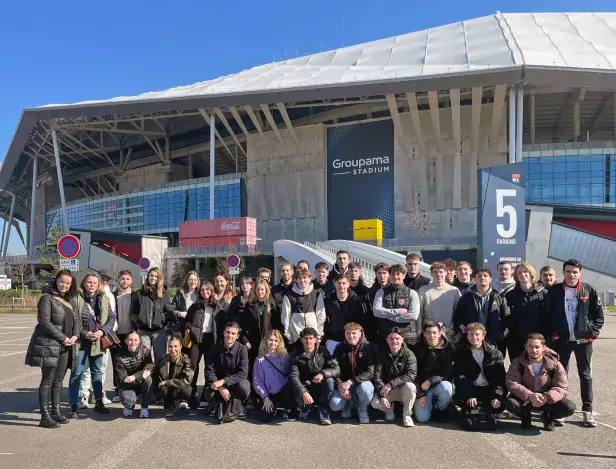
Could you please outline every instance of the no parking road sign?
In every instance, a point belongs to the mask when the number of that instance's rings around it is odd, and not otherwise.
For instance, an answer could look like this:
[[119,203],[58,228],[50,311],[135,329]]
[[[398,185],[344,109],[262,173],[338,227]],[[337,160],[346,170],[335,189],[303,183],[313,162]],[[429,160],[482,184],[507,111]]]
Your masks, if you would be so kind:
[[235,254],[232,254],[227,257],[226,261],[227,265],[230,269],[234,269],[239,267],[241,261],[239,256]]
[[141,270],[147,270],[149,269],[151,264],[149,259],[145,257],[143,257],[139,260],[138,264]]
[[62,258],[67,259],[73,259],[77,257],[80,252],[81,246],[80,242],[78,238],[72,235],[65,235],[58,241],[57,248],[58,253]]

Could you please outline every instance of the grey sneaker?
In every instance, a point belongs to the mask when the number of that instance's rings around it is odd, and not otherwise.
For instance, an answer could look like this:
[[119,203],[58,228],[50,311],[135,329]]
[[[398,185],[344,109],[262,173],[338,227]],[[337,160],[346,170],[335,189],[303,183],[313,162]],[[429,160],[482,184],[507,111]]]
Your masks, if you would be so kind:
[[392,405],[385,415],[385,420],[388,421],[393,421],[395,418],[395,414],[393,405]]
[[359,423],[362,424],[369,424],[370,422],[369,414],[368,414],[367,410],[362,410],[364,411],[359,410],[361,411],[358,411],[359,419]]
[[120,395],[116,393],[112,399],[111,403],[119,403],[121,401],[120,396]]
[[582,412],[583,416],[583,421],[585,426],[588,427],[596,427],[597,423],[595,419],[592,411],[584,411]]
[[341,413],[342,418],[347,419],[351,418],[352,414],[352,406],[350,405],[346,408]]
[[563,427],[565,424],[565,418],[560,418],[562,419],[554,419],[554,425],[559,427]]

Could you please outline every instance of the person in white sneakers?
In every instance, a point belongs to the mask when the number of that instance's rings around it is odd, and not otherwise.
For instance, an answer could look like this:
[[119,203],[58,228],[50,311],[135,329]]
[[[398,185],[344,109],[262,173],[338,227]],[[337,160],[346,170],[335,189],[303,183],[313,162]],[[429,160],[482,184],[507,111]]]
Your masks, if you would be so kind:
[[414,383],[417,373],[417,363],[414,353],[407,347],[399,327],[392,327],[387,335],[387,348],[381,351],[377,360],[374,378],[374,395],[371,404],[375,409],[386,412],[385,419],[392,422],[395,418],[393,402],[402,402],[403,407],[402,416],[404,427],[413,427],[412,411],[415,401],[417,390]]
[[151,374],[155,367],[152,360],[151,351],[141,346],[140,335],[135,331],[131,331],[126,338],[126,348],[121,349],[120,353],[116,357],[116,370],[118,381],[118,390],[121,402],[124,407],[123,414],[125,418],[131,417],[139,395],[141,396],[141,403],[140,418],[149,418],[149,413],[148,409],[152,384]]

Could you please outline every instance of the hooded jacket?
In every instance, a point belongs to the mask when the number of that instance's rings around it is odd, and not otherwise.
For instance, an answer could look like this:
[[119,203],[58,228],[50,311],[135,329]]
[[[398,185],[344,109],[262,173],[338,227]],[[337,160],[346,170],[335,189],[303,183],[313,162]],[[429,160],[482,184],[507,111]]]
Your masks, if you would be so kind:
[[294,282],[291,292],[283,298],[281,317],[283,326],[284,336],[291,342],[297,341],[300,337],[301,331],[307,327],[311,327],[317,330],[319,337],[323,337],[326,317],[323,297],[317,293],[311,283],[306,290],[301,290],[298,285]]
[[340,373],[340,369],[336,359],[331,356],[326,348],[321,346],[317,346],[312,354],[306,353],[303,348],[295,350],[291,356],[291,372],[290,377],[294,390],[300,395],[307,391],[306,385],[310,385],[314,377],[319,373],[323,374],[325,379],[333,378],[334,379],[338,377]]
[[173,307],[168,290],[164,287],[162,297],[158,298],[155,291],[146,291],[145,284],[133,297],[133,303],[131,309],[131,316],[132,322],[136,330],[141,330],[153,332],[158,331],[164,327],[166,321],[173,321],[175,317]]
[[504,296],[511,313],[509,324],[510,333],[507,339],[507,343],[511,350],[515,349],[521,352],[524,348],[528,334],[535,333],[542,333],[547,339],[549,330],[549,318],[545,309],[545,298],[547,291],[541,285],[535,284],[526,292],[518,284]]
[[417,374],[417,361],[413,352],[402,342],[402,346],[398,353],[394,354],[391,352],[388,346],[382,348],[379,352],[375,368],[374,379],[375,391],[375,395],[380,395],[381,387],[388,386],[394,389],[402,386],[406,383],[413,383]]
[[504,347],[504,336],[509,332],[510,312],[505,299],[492,288],[486,294],[485,303],[486,311],[483,310],[481,296],[477,291],[476,284],[470,290],[461,297],[455,311],[453,320],[455,333],[466,334],[466,326],[473,322],[478,322],[485,326],[487,331],[486,339],[497,345],[500,349]]
[[442,335],[438,345],[434,347],[429,347],[422,333],[420,342],[415,345],[415,352],[417,360],[417,375],[416,379],[417,393],[417,398],[421,397],[426,393],[421,388],[422,383],[428,380],[430,383],[430,389],[443,381],[447,381],[451,382],[453,375],[454,351],[446,336]]
[[334,283],[335,279],[338,275],[346,275],[348,276],[350,272],[348,266],[347,267],[345,271],[341,272],[336,262],[333,266],[328,276],[328,281],[332,282],[332,284]]
[[571,338],[565,310],[565,283],[563,282],[554,285],[549,289],[546,298],[546,309],[550,322],[550,330],[552,339],[556,340],[560,339],[565,340],[575,339],[578,342],[583,342],[589,339],[596,339],[599,335],[604,323],[604,313],[601,301],[595,289],[587,283],[579,282],[576,288],[577,306],[574,328],[575,337]]
[[[32,335],[28,348],[25,361],[25,365],[40,367],[56,367],[61,352],[64,348],[63,342],[67,338],[75,337],[80,338],[81,334],[81,316],[67,301],[60,298],[59,294],[55,288],[50,287],[40,298],[37,307],[37,324]],[[65,326],[70,326],[70,335],[65,334]]]
[[493,398],[503,398],[507,395],[506,384],[506,371],[504,365],[504,359],[502,354],[494,344],[484,340],[482,346],[484,354],[482,368],[478,364],[473,355],[472,348],[469,342],[464,339],[457,349],[455,354],[454,377],[454,382],[456,386],[456,397],[458,401],[465,402],[470,398],[477,397],[474,391],[474,383],[477,379],[482,371]]
[[500,295],[504,296],[516,286],[515,281],[512,277],[508,280],[495,280],[492,282],[492,286]]
[[539,389],[534,392],[534,379],[535,375],[527,351],[523,352],[522,355],[513,360],[506,375],[507,384],[507,388],[511,394],[523,401],[527,401],[530,395],[537,391],[546,397],[546,403],[556,403],[569,395],[567,375],[562,365],[559,361],[559,357],[557,353],[547,347],[544,353],[543,366],[540,371],[539,382]]
[[324,303],[326,318],[324,329],[324,335],[326,340],[332,340],[338,342],[343,342],[345,337],[344,326],[350,322],[355,322],[363,326],[365,318],[361,300],[353,291],[349,290],[346,301],[339,300],[335,291],[325,298]]
[[354,385],[373,380],[375,363],[374,350],[373,345],[362,336],[358,344],[353,346],[348,344],[346,340],[338,344],[335,349],[333,356],[339,365],[340,371],[339,377],[335,379],[335,386],[338,387],[346,381],[351,380]]

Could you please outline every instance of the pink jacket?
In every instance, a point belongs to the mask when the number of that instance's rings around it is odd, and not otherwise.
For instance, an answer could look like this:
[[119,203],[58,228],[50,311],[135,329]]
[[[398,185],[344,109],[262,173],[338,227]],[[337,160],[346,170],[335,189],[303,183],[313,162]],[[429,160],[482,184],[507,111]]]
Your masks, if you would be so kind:
[[[539,393],[545,397],[547,403],[554,403],[559,401],[566,397],[569,393],[567,376],[556,352],[548,348],[546,348],[543,360],[544,364],[540,372],[539,385]],[[534,386],[534,373],[526,350],[521,356],[515,359],[511,364],[507,373],[507,387],[510,393],[522,400],[526,401],[533,392]],[[522,368],[524,373],[519,373]]]

